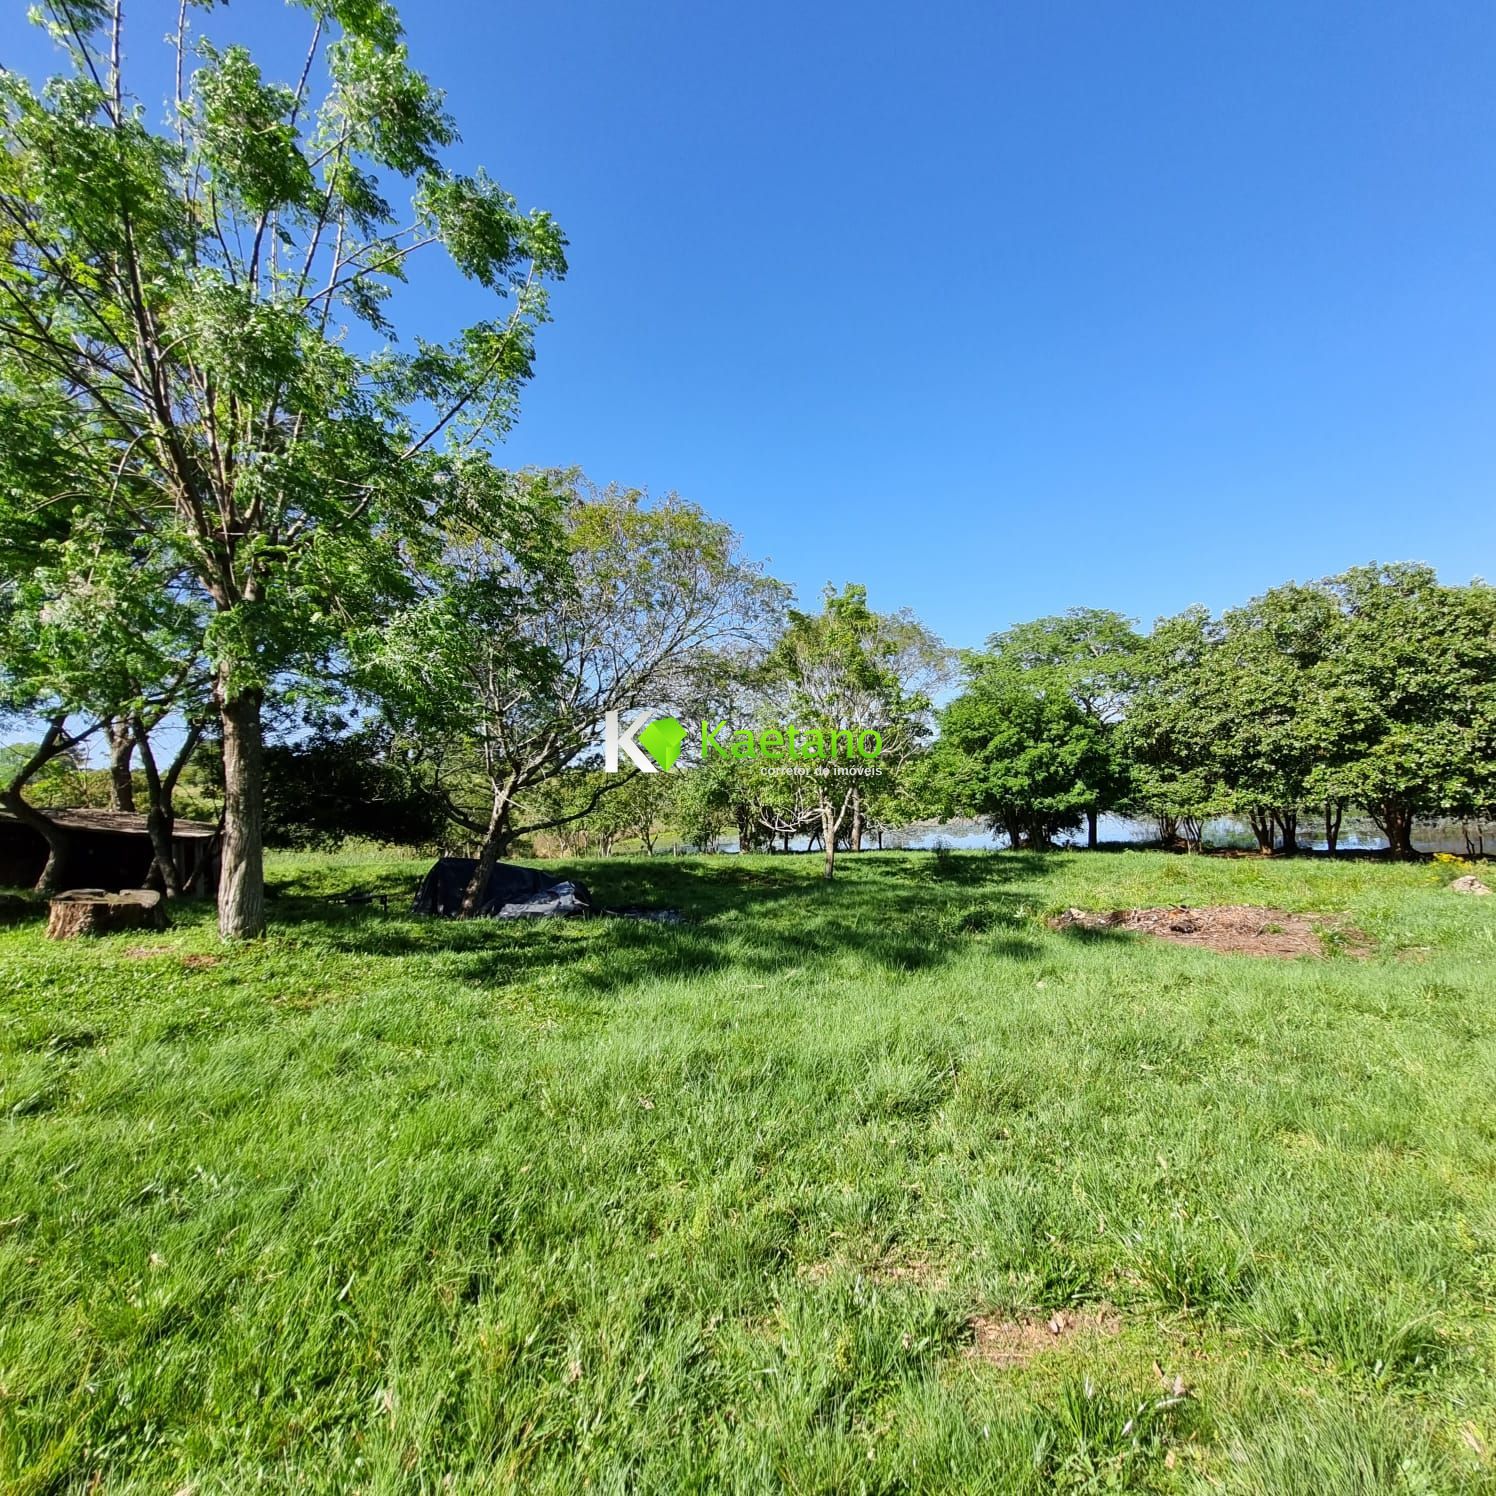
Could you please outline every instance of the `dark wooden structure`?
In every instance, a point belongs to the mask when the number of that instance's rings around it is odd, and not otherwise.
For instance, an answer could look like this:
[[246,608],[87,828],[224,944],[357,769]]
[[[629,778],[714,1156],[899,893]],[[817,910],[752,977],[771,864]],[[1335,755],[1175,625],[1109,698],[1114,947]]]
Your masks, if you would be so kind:
[[[67,846],[57,887],[116,891],[146,886],[154,861],[145,815],[108,810],[47,808],[41,811],[66,834]],[[173,824],[172,853],[183,893],[192,896],[214,896],[217,888],[219,868],[219,828],[211,823],[178,819]],[[0,810],[0,886],[28,888],[35,884],[46,862],[47,846],[43,836],[8,813]]]

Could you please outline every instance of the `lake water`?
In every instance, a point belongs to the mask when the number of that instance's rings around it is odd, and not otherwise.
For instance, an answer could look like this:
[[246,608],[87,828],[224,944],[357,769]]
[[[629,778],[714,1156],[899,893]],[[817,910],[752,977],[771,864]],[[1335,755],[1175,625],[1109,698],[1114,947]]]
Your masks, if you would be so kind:
[[[947,823],[923,822],[883,833],[882,846],[886,850],[909,849],[994,850],[1007,847],[1009,838],[977,821],[952,821]],[[1420,851],[1466,855],[1468,849],[1460,824],[1440,823],[1414,826],[1413,845]],[[1098,834],[1100,843],[1143,845],[1157,838],[1154,823],[1105,814],[1099,819]],[[1255,840],[1247,826],[1226,817],[1206,822],[1203,834],[1206,848],[1255,849]],[[1388,841],[1368,819],[1345,817],[1337,845],[1345,851],[1384,849]],[[1301,847],[1323,851],[1326,846],[1321,820],[1300,821],[1299,836]],[[1478,853],[1483,832],[1486,854],[1496,853],[1496,827],[1471,824],[1469,830]],[[1059,837],[1059,845],[1085,847],[1087,834],[1084,828]],[[736,853],[739,844],[735,835],[718,842],[718,850]],[[791,838],[790,850],[805,851],[809,841],[807,837]],[[876,837],[865,841],[865,846],[877,848]]]

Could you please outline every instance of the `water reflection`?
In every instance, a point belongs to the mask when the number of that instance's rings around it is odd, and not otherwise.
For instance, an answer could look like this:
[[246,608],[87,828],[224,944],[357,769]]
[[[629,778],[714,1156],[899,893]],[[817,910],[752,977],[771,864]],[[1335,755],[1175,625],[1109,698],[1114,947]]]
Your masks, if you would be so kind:
[[[976,821],[953,821],[943,824],[927,821],[881,833],[881,847],[887,850],[993,850],[1008,847],[1008,837]],[[1158,840],[1155,823],[1114,815],[1100,816],[1097,836],[1102,845],[1144,845]],[[1412,842],[1421,852],[1447,852],[1464,856],[1471,850],[1459,823],[1415,824]],[[1205,848],[1255,850],[1256,843],[1248,827],[1229,818],[1218,818],[1205,823],[1203,837]],[[1343,851],[1384,850],[1388,841],[1371,820],[1347,817],[1342,824],[1337,846]],[[1323,828],[1301,820],[1298,841],[1304,850],[1325,851]],[[1496,828],[1471,825],[1468,831],[1477,853],[1482,852],[1482,831],[1486,850],[1496,851]],[[1083,828],[1058,837],[1060,846],[1085,847],[1087,834]],[[803,835],[790,840],[790,851],[806,851],[811,843]],[[738,838],[730,836],[717,844],[720,851],[737,852]],[[865,838],[865,848],[880,847],[877,834]]]

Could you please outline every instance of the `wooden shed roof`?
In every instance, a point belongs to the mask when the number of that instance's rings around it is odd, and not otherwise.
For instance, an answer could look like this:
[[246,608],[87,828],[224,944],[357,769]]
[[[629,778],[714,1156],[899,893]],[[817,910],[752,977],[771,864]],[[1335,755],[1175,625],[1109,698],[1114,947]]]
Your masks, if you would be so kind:
[[[127,836],[144,836],[148,835],[146,815],[137,813],[89,808],[61,808],[39,807],[42,814],[66,829]],[[173,825],[172,835],[174,839],[206,839],[217,835],[219,828],[215,823],[176,818]],[[0,824],[20,824],[13,814],[0,809]]]

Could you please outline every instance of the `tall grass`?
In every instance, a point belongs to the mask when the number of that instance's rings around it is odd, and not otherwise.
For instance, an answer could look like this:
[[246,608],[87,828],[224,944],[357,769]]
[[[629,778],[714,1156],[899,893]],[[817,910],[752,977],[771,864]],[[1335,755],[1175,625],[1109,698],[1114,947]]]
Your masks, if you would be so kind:
[[[422,865],[394,857],[275,859],[272,937],[252,946],[220,948],[206,911],[188,911],[166,935],[47,944],[34,924],[0,931],[0,1472],[14,1491],[123,1490],[987,1491],[1236,1489],[1258,1491],[1490,1490],[1496,1426],[1496,1109],[1496,901],[1461,898],[1439,868],[1110,854],[849,856],[827,887],[808,858],[608,860],[579,869],[602,902],[678,905],[689,923],[441,924],[403,913]],[[1181,901],[1345,913],[1375,941],[1370,955],[1277,962],[1044,927],[1046,912]],[[1062,1337],[1024,1366],[995,1367],[970,1354],[970,1320],[1104,1302],[1117,1307],[1120,1335]],[[389,913],[325,902],[354,888],[399,894]]]

